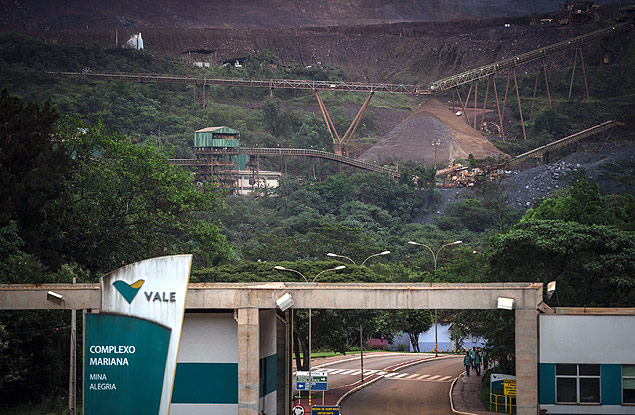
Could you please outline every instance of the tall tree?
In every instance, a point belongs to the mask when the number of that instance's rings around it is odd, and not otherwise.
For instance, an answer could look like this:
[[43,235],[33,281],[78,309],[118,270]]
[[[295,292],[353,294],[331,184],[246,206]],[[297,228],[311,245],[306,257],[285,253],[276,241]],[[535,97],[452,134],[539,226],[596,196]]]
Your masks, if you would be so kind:
[[410,341],[414,352],[420,352],[419,343],[419,335],[425,332],[431,328],[433,324],[433,317],[430,310],[404,310],[396,313],[397,326],[400,330],[409,335]]
[[585,225],[574,222],[567,222],[555,220],[525,220],[512,228],[507,234],[495,236],[492,241],[489,277],[495,281],[537,281],[546,283],[552,280],[558,281],[556,294],[551,300],[556,306],[631,306],[635,301],[635,239],[632,232],[622,231],[613,227],[598,225]]
[[60,235],[59,243],[64,243],[68,257],[93,270],[105,272],[123,264],[154,256],[170,253],[190,252],[195,254],[195,260],[204,265],[213,265],[228,255],[229,249],[216,224],[215,212],[222,208],[221,193],[212,185],[195,186],[190,174],[168,163],[167,156],[151,147],[134,145],[124,138],[109,132],[101,122],[85,128],[70,120],[60,128],[59,136],[64,137],[66,150],[73,155],[76,163],[69,185],[70,199],[63,207],[59,221],[64,224],[64,234]]
[[34,104],[28,104],[4,90],[0,93],[0,198],[2,205],[0,212],[0,226],[6,226],[11,221],[15,221],[19,232],[25,243],[25,251],[41,256],[47,264],[57,262],[56,247],[50,244],[50,237],[58,232],[57,223],[50,217],[56,213],[50,210],[51,203],[63,193],[67,177],[70,173],[71,159],[53,134],[58,115],[48,102],[41,106]]

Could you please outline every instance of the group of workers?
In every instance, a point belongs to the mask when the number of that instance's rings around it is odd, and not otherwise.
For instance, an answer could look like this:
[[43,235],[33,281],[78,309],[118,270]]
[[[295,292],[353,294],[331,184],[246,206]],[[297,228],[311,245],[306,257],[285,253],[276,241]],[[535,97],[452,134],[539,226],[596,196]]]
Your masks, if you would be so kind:
[[481,364],[483,365],[483,369],[487,369],[489,365],[489,362],[487,350],[483,349],[484,350],[478,349],[474,346],[471,350],[466,351],[466,354],[463,360],[466,370],[466,374],[469,378],[470,374],[470,369],[473,369],[476,376],[481,376]]

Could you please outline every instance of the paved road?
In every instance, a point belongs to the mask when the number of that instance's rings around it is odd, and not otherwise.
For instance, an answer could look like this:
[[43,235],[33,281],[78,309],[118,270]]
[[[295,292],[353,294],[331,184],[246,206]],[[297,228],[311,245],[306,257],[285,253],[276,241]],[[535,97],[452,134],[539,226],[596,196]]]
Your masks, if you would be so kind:
[[[358,356],[349,360],[341,361],[318,368],[313,367],[313,371],[323,372],[327,372],[329,389],[341,387],[355,383],[361,380],[361,375],[360,360]],[[432,359],[433,355],[415,354],[406,353],[402,354],[392,354],[388,356],[370,357],[372,358],[364,357],[364,372],[365,378],[373,374],[383,373],[381,370],[406,362],[423,359]]]
[[341,413],[347,415],[367,415],[371,414],[394,415],[410,414],[427,415],[443,415],[451,413],[449,402],[449,391],[452,380],[464,370],[461,357],[455,359],[451,359],[431,361],[407,368],[397,372],[391,372],[384,378],[347,397],[341,404]]

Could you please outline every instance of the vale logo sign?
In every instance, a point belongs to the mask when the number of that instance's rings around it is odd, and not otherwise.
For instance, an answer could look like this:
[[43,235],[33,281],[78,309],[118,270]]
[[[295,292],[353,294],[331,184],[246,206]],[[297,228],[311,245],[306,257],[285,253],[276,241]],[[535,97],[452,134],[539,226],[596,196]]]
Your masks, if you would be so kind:
[[133,283],[129,284],[122,280],[114,281],[113,285],[125,299],[129,304],[130,304],[137,294],[142,285],[144,284],[145,280],[141,279]]

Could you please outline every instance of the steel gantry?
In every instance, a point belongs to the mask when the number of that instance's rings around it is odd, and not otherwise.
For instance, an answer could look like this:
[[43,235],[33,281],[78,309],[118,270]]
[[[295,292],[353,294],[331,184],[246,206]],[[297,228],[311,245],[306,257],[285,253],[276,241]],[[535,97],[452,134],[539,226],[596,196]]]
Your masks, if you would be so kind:
[[589,43],[611,36],[617,33],[630,30],[632,26],[630,23],[623,23],[592,32],[538,49],[515,56],[514,57],[473,69],[442,79],[431,84],[429,89],[433,92],[449,89],[480,79],[482,79],[501,71],[510,70],[518,66],[573,48],[578,48]]
[[[592,32],[538,49],[518,55],[508,59],[483,66],[433,82],[429,89],[433,92],[452,89],[459,100],[466,122],[474,128],[479,129],[477,122],[478,81],[487,78],[487,88],[485,94],[480,125],[482,129],[490,82],[493,82],[501,138],[505,142],[504,117],[511,77],[513,77],[523,136],[526,140],[523,109],[521,103],[516,72],[518,66],[538,60],[539,62],[535,80],[529,120],[532,120],[538,85],[540,72],[544,72],[544,76],[549,108],[552,109],[552,103],[545,61],[545,57],[571,49],[576,49],[569,91],[570,100],[578,53],[580,54],[581,64],[584,77],[585,97],[589,100],[588,86],[582,51],[582,46],[598,40],[613,36],[617,33],[629,30],[633,26],[629,23],[622,23],[610,27]],[[507,72],[507,82],[504,101],[501,112],[496,85],[494,78],[500,72]],[[471,124],[467,114],[468,103],[473,89],[474,91],[474,117]],[[464,103],[460,93],[459,87],[467,83],[472,83]]]
[[340,137],[326,107],[323,102],[317,90],[313,90],[318,101],[322,115],[332,138],[334,147],[334,152],[339,155],[348,157],[349,153],[349,143],[363,116],[374,93],[375,92],[371,91],[361,108],[351,123],[344,136]]

